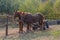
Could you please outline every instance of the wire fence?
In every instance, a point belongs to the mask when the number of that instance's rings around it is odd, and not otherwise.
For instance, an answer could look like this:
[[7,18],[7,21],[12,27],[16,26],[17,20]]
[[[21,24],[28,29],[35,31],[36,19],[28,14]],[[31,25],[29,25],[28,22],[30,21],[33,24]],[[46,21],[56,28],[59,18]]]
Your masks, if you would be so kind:
[[19,23],[14,23],[13,21],[13,17],[9,15],[7,16],[9,17],[5,16],[0,16],[0,28],[2,28],[6,26],[8,21],[9,28],[10,27],[14,27],[12,26],[16,27],[18,24]]
[[[17,21],[15,22],[13,22],[13,16],[8,15],[4,16],[1,15],[0,18],[0,28],[3,28],[7,30],[4,30],[6,34],[7,35],[8,35],[8,31],[9,29],[7,28],[18,28],[19,26]],[[49,26],[50,25],[58,25],[59,24],[60,26],[60,20],[47,20]]]
[[[7,37],[8,33],[8,29],[9,30],[8,28],[15,28],[17,27],[18,29],[18,24],[13,22],[13,17],[9,15],[4,15],[6,16],[0,16],[0,29],[3,29]],[[1,32],[0,31],[0,33],[1,33]]]

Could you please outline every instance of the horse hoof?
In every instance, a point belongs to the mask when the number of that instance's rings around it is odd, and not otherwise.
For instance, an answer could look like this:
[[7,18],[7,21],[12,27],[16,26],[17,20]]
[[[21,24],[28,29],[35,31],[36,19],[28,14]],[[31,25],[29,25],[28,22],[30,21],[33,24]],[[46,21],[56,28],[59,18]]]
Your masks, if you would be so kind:
[[20,30],[19,34],[23,34],[25,32],[21,31]]
[[43,29],[38,29],[41,31],[43,31]]
[[43,29],[44,30],[46,30],[45,26]]
[[28,33],[32,32],[32,30],[27,30],[27,34]]

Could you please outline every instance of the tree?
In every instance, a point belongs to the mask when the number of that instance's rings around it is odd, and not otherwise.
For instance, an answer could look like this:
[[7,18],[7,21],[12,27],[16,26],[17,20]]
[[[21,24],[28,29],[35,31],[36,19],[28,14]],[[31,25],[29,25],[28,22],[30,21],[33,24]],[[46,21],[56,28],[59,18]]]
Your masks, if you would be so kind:
[[11,14],[16,10],[19,8],[19,2],[15,0],[0,0],[0,13],[4,13]]

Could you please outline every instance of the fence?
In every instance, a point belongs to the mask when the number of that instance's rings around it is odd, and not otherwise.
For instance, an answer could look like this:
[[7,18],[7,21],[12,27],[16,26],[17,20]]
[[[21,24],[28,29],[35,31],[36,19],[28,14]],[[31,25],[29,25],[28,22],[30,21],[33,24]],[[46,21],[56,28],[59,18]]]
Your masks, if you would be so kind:
[[11,27],[11,28],[19,26],[15,23],[14,24],[12,19],[14,18],[12,16],[8,15],[5,16],[3,15],[4,16],[0,15],[0,28],[4,28],[6,30],[4,30],[7,37],[8,33],[8,28]]
[[[8,34],[8,27],[17,27],[19,25],[17,23],[13,23],[12,18],[13,20],[12,16],[9,15],[5,16],[0,16],[0,28],[6,28],[5,32],[6,30],[6,37]],[[49,25],[55,25],[60,24],[60,20],[47,20]]]
[[60,24],[60,20],[48,20],[48,24],[51,25],[59,25]]

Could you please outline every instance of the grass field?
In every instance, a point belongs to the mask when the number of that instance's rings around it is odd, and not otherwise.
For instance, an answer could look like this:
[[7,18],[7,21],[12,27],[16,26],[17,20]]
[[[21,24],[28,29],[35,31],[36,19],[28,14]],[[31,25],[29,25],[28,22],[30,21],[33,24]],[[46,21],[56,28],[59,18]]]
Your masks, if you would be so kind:
[[[0,28],[0,40],[60,40],[60,25],[54,25],[50,26],[50,28],[44,31],[38,31],[27,33],[19,34],[18,32],[18,28],[9,28],[9,34],[6,38],[5,33],[5,28]],[[23,29],[26,30],[26,28]]]

